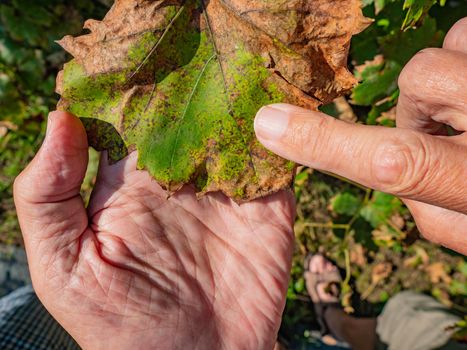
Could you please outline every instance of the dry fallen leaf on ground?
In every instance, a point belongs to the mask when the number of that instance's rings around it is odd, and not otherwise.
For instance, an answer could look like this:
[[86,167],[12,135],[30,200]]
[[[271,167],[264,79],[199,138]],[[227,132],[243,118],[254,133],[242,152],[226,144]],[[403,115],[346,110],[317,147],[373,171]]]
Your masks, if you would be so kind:
[[253,127],[254,116],[262,105],[278,102],[287,102],[313,109],[349,91],[357,81],[346,67],[351,36],[366,28],[368,21],[362,16],[360,0],[274,0],[117,0],[103,21],[90,20],[84,25],[91,33],[75,38],[67,36],[59,42],[74,58],[59,75],[57,90],[62,97],[59,107],[81,117],[86,126],[91,144],[99,150],[108,149],[111,161],[118,161],[135,149],[139,152],[139,168],[146,169],[164,187],[172,193],[188,183],[194,184],[200,194],[213,191],[221,191],[238,201],[250,200],[289,187],[293,177],[294,165],[266,151],[255,138]]

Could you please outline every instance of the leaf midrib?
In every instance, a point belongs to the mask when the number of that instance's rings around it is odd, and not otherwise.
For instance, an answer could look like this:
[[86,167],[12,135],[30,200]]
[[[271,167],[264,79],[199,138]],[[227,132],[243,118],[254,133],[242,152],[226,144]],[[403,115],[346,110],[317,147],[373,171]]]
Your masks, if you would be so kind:
[[175,155],[177,148],[182,126],[183,126],[183,122],[185,118],[191,103],[191,102],[203,76],[206,71],[208,66],[215,57],[216,59],[216,54],[214,54],[207,60],[200,73],[191,92],[184,109],[182,117],[178,122],[177,134],[176,137],[174,146],[172,152],[170,166],[171,171],[173,168],[173,163]]

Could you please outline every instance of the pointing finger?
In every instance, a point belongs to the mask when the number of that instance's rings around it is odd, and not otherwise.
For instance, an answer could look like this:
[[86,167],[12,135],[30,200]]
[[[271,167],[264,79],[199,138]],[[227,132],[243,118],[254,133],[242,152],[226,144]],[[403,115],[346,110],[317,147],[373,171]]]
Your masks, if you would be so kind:
[[467,176],[467,163],[466,150],[463,145],[443,139],[409,130],[367,126],[346,123],[317,112],[313,112],[288,105],[280,104],[263,108],[258,114],[255,121],[255,130],[260,141],[272,151],[286,158],[311,167],[335,173],[372,188],[408,199],[412,199],[462,212],[467,213],[467,188],[464,183]]

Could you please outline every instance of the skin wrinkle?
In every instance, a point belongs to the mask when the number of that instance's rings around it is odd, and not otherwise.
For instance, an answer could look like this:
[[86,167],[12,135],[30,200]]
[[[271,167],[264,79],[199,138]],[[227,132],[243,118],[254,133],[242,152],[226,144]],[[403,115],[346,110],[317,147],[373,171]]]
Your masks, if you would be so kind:
[[[431,149],[431,145],[426,145],[424,144],[421,149],[423,149],[422,153],[423,157],[418,156],[421,158],[417,161],[420,163],[419,168],[424,169],[420,175],[420,181],[416,189],[418,193],[429,192],[429,184],[436,182],[436,179],[439,175],[438,171],[434,169],[443,169],[443,164],[442,160],[436,157],[429,157],[428,154],[436,154],[435,150]],[[432,196],[431,201],[435,200],[438,196],[436,192]]]
[[[105,295],[120,295],[125,298],[126,302],[122,303],[108,303],[98,306],[102,309],[106,311],[117,310],[119,311],[111,311],[116,315],[122,316],[127,314],[124,310],[132,310],[128,307],[132,304],[138,305],[143,304],[139,299],[135,299],[131,298],[129,292],[131,287],[135,288],[133,283],[135,276],[130,275],[130,280],[126,279],[121,281],[115,274],[117,270],[114,270],[110,278],[110,284],[109,282],[107,291],[104,286],[100,285],[102,290]],[[126,286],[126,291],[121,291],[113,287],[117,282],[119,286],[124,281]],[[97,284],[100,284],[98,279],[96,278]],[[119,309],[123,306],[124,307],[123,311]],[[141,289],[141,291],[145,291],[145,289]],[[135,310],[139,310],[138,306]],[[111,306],[110,310],[107,308]],[[131,301],[131,304],[128,302]]]
[[[62,245],[58,248],[56,256],[59,257],[63,256],[63,259],[59,259],[61,260],[61,264],[57,264],[52,260],[52,264],[56,265],[54,266],[59,266],[59,270],[64,272],[62,273],[68,273],[72,270],[74,265],[76,264],[79,257],[77,250],[76,244],[74,245],[69,244],[67,245]],[[67,260],[67,263],[62,262]],[[49,260],[49,264],[50,262],[51,260]]]
[[[140,228],[137,230],[140,234],[141,239],[146,242],[149,243],[150,246],[152,246],[152,244],[150,240],[143,234],[143,228]],[[139,227],[133,215],[132,215],[124,208],[121,209],[124,210],[126,214],[125,217],[127,217],[131,219],[135,225],[135,226]],[[159,222],[157,222],[159,230],[157,230],[163,232],[162,227]],[[151,209],[142,202],[138,203],[144,206],[148,209]],[[163,237],[167,237],[163,234],[162,233],[159,237],[159,238]],[[155,224],[151,225],[154,226],[154,225]],[[145,247],[147,247],[146,244]],[[158,250],[156,249],[155,249],[156,251]]]
[[[248,264],[248,266],[252,271],[254,276],[255,276],[259,275],[258,271],[254,265]],[[244,258],[239,251],[235,250],[234,251],[233,253],[239,255],[240,258]],[[261,292],[266,292],[264,293],[268,294],[268,289],[264,286],[260,286],[265,289]],[[236,296],[237,298],[241,298],[242,296],[242,294],[237,294]],[[226,283],[226,287],[229,288],[228,283]],[[244,293],[248,293],[248,291],[244,291]],[[246,315],[244,311],[242,312]],[[240,308],[241,310],[241,307]]]
[[[458,189],[453,187],[448,193],[441,188],[436,188],[432,191],[429,191],[429,185],[438,182],[437,178],[442,178],[439,173],[439,169],[444,169],[441,171],[446,172],[446,168],[453,177],[459,168],[459,176],[463,175],[462,166],[457,165],[451,168],[446,162],[445,157],[441,156],[436,156],[437,154],[436,146],[429,142],[422,142],[420,149],[424,149],[423,153],[424,157],[418,157],[422,159],[417,162],[424,162],[427,164],[419,166],[425,169],[424,173],[420,177],[421,179],[419,183],[423,186],[417,189],[418,193],[432,193],[431,198],[428,196],[428,201],[434,202],[439,196],[441,190],[446,197],[445,201],[446,205],[452,204],[458,202],[456,198],[458,194]],[[463,204],[462,198],[458,204],[459,206]],[[467,213],[467,207],[465,207],[463,212]],[[434,154],[434,157],[429,157],[428,154]],[[464,170],[464,177],[467,171]]]
[[[124,310],[120,311],[121,315],[127,315],[133,313],[128,311],[133,311],[130,305],[135,304],[139,306],[135,310],[140,310],[141,308],[139,304],[140,304],[140,300],[138,299],[133,299],[130,295],[130,291],[132,287],[135,283],[134,284],[135,279],[135,275],[131,275],[126,290],[119,291],[115,290],[113,292],[124,297],[125,302],[123,304],[123,309]],[[120,304],[115,303],[111,304],[114,308],[119,308]],[[111,281],[113,282],[116,280],[114,279]],[[112,293],[108,293],[109,296]],[[112,283],[110,286],[112,287]],[[123,322],[124,318],[122,318]],[[112,288],[109,289],[112,290]]]
[[[247,316],[244,309],[241,306],[239,302],[238,304],[237,298],[241,300],[241,296],[236,295],[232,290],[229,284],[222,275],[221,279],[224,283],[223,284],[230,294],[230,296],[229,301],[233,302],[236,306],[231,308],[235,309],[241,314],[242,318],[245,322],[244,324],[242,321],[241,327],[248,327],[251,332],[253,333],[255,338],[258,339],[257,333],[255,328],[251,322],[251,321]],[[251,347],[253,349],[258,347]]]
[[396,157],[403,156],[404,160],[402,163],[398,163],[397,166],[401,166],[399,169],[399,178],[394,183],[403,185],[399,187],[391,184],[390,190],[400,193],[404,197],[410,197],[420,193],[420,187],[426,184],[426,176],[430,169],[430,158],[428,158],[428,154],[429,154],[424,142],[416,137],[414,137],[412,142],[406,144],[396,141],[392,141],[396,149],[395,153]]
[[[222,274],[221,276],[222,280],[224,277]],[[223,240],[219,237],[217,237],[217,238]],[[236,253],[241,254],[239,252]],[[225,263],[224,265],[226,265]]]
[[[140,271],[136,268],[131,267],[125,264],[121,264],[110,260],[106,257],[101,254],[98,254],[109,263],[118,268],[125,270],[126,272],[130,272],[141,277],[142,278],[147,280],[151,285],[155,286],[159,289],[164,290],[166,295],[169,295],[173,293],[168,287],[170,279],[168,278],[162,273],[154,269],[150,269],[154,272],[157,272],[158,277],[165,277],[164,279],[167,285],[166,287],[163,287],[157,279],[150,277],[150,275],[144,272]],[[133,258],[137,258],[134,255]],[[137,265],[141,266],[140,264]]]
[[[73,295],[73,298],[69,298],[68,301],[72,304],[84,303],[88,304],[89,302],[88,310],[81,312],[83,313],[88,312],[92,314],[99,315],[100,311],[95,310],[102,310],[101,304],[98,300],[94,298],[90,298],[89,294],[85,288],[78,288],[69,286],[64,289],[65,295]],[[74,310],[73,313],[78,314],[76,310]],[[99,284],[98,286],[102,288]]]
[[[257,236],[255,231],[252,227],[251,223],[250,223],[249,219],[245,219],[245,222],[249,225],[250,229],[252,232],[250,234],[252,233],[256,235]],[[270,257],[272,257],[272,254],[270,254],[268,249],[268,245],[263,245],[266,247],[266,251],[267,251]],[[288,276],[287,272],[285,272],[286,276]],[[270,295],[271,299],[273,299],[272,296],[273,295]],[[259,222],[259,224],[262,224],[262,222]],[[290,232],[291,232],[291,230],[287,230]],[[271,290],[274,288],[270,288]]]
[[[207,228],[204,222],[200,221],[200,224],[205,227],[206,227],[206,234],[210,234],[217,242],[215,242],[215,244],[219,242],[222,243],[223,247],[227,247],[227,244],[219,237],[212,231]],[[220,276],[223,277],[223,273],[225,268],[229,265],[226,259],[228,258],[229,253],[227,249],[224,249],[225,252],[222,260],[221,261],[222,263],[217,262],[217,265],[221,265],[223,268]],[[214,296],[210,296],[212,297],[210,298],[213,305],[215,300]],[[212,279],[215,280],[214,275],[213,273],[212,275]],[[216,285],[214,281],[213,284],[214,289]],[[222,231],[224,232],[228,232],[227,229],[226,231]],[[213,271],[212,269],[209,271]],[[193,214],[188,214],[191,215]]]
[[[450,125],[456,134],[460,134],[462,132],[467,130],[467,120],[464,116],[465,113],[467,113],[467,105],[461,108],[455,108],[455,109],[447,107],[443,107],[436,115],[431,116],[431,119],[436,122],[441,124],[440,129],[444,130],[444,135],[441,136],[447,136],[447,129],[446,125]],[[435,131],[433,134],[435,135],[440,134]]]
[[[256,235],[261,242],[263,242],[263,246],[265,247],[265,251],[268,255],[269,259],[273,261],[275,260],[274,256],[271,252],[270,247],[268,244],[264,244],[263,240],[261,236],[262,235]],[[269,286],[265,291],[271,300],[275,299],[272,294],[274,292],[275,288],[270,288],[273,286]],[[250,229],[250,234],[256,234],[256,230],[249,220],[245,220]],[[284,274],[280,280],[282,280],[285,278],[283,277],[288,278],[288,269],[284,270]],[[277,263],[278,266],[281,266],[281,263]],[[274,287],[279,287],[279,285],[278,285]]]
[[[203,220],[199,220],[199,223],[203,226],[205,227],[206,231],[207,232],[215,237],[215,239],[217,239],[219,238],[213,230],[212,228],[206,226],[205,222]],[[219,231],[224,232],[228,232],[228,228],[227,225],[224,224],[223,228]],[[197,218],[194,214],[190,213],[187,213],[187,215],[189,215],[193,217],[194,219],[198,219]],[[227,266],[228,264],[224,262],[224,263],[220,265],[224,266]],[[225,254],[227,254],[227,250],[225,250]],[[224,259],[221,260],[224,261]],[[222,242],[224,243],[223,240]],[[208,250],[207,251],[208,253]]]
[[[178,283],[176,285],[176,291],[175,291],[178,300],[183,300],[183,298],[180,292],[180,287]],[[175,328],[177,331],[180,330],[180,310],[177,314],[176,324]],[[174,214],[179,221],[180,218],[177,211],[175,211]],[[190,257],[194,260],[194,255],[192,250],[191,253]],[[181,261],[179,261],[178,266],[183,266]],[[195,281],[196,279],[196,271],[195,269],[194,276]],[[174,344],[176,339],[174,336]],[[183,223],[182,225],[182,231],[183,229]]]
[[[60,230],[60,225],[63,225],[69,222],[70,218],[76,221],[76,225],[66,228],[71,232],[84,232],[86,225],[79,219],[85,216],[79,214],[82,214],[82,209],[79,205],[79,202],[72,200],[68,200],[58,204],[45,204],[35,203],[31,205],[36,205],[41,209],[37,209],[30,213],[23,215],[24,220],[30,223],[34,228],[39,230],[42,232],[41,239],[56,239],[58,237],[56,230]],[[67,205],[72,215],[64,217],[63,215],[57,214],[61,205]],[[55,219],[50,222],[45,223],[42,219],[44,215]],[[50,230],[50,227],[57,227],[57,229]],[[61,230],[63,230],[62,226]]]
[[[143,241],[145,249],[144,248],[143,256],[143,260],[148,261],[150,261],[150,255],[149,248],[153,248],[152,245],[151,240],[148,239],[144,234],[145,228],[141,227],[138,231],[140,234],[141,240]],[[148,274],[149,272],[149,266],[145,267],[144,266],[144,264],[142,264],[144,269]],[[160,229],[160,223],[156,221],[156,226],[157,224],[159,231]]]
[[[56,270],[64,272],[68,272],[68,269],[64,270],[63,268],[64,264],[62,259],[61,263],[57,263],[55,257],[47,254],[39,254],[39,259],[40,265],[45,267],[47,272],[47,280],[48,280],[52,279],[48,273],[50,270],[51,266],[53,267],[54,273],[58,274],[60,273],[55,272]],[[37,245],[37,251],[40,252],[41,250],[41,245],[46,244],[47,246],[47,242],[43,240],[39,240],[38,244]],[[60,247],[58,253],[60,253],[62,249],[69,248],[70,247],[65,245]],[[70,255],[64,254],[68,261],[70,259]],[[58,257],[61,254],[57,254]],[[57,270],[57,266],[59,267]]]
[[[397,118],[396,122],[397,126],[403,128],[421,130],[425,130],[429,133],[435,135],[441,134],[442,135],[446,135],[446,126],[437,122],[431,118],[418,118],[419,111],[419,107],[417,107],[420,103],[415,100],[415,98],[409,95],[403,95],[399,97],[399,102],[397,108]],[[405,118],[399,117],[405,114],[410,114],[417,115],[417,118]],[[432,115],[431,111],[430,113],[425,115]]]
[[[151,240],[150,240],[142,234],[141,235],[142,239],[147,245],[148,249],[144,255],[145,255],[145,259],[142,260],[150,261],[151,259],[151,255],[148,248],[152,246]],[[157,275],[162,276],[166,279],[168,279],[168,277],[164,275],[162,271],[156,269],[154,265],[152,265],[152,269]],[[156,249],[155,251],[156,255],[160,256],[159,252],[160,251]],[[150,266],[147,266],[148,271],[151,271]]]

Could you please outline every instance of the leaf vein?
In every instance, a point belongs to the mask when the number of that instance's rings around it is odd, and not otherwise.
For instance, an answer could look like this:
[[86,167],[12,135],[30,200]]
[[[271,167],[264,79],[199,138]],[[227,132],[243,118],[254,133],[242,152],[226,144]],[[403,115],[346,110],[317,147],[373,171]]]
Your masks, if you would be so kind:
[[216,56],[218,55],[214,54],[207,60],[197,79],[188,99],[178,126],[177,133],[171,157],[170,168],[172,171],[173,167],[173,163],[180,136],[182,126],[190,105],[196,91],[197,90],[203,76],[206,71],[208,66],[214,58],[218,57]]
[[136,69],[131,75],[128,80],[130,80],[138,73],[150,58],[156,51],[159,46],[164,39],[175,22],[181,14],[185,8],[185,5],[182,5],[175,16],[173,17],[156,43],[154,45],[150,52],[146,55],[145,59],[140,63]]

